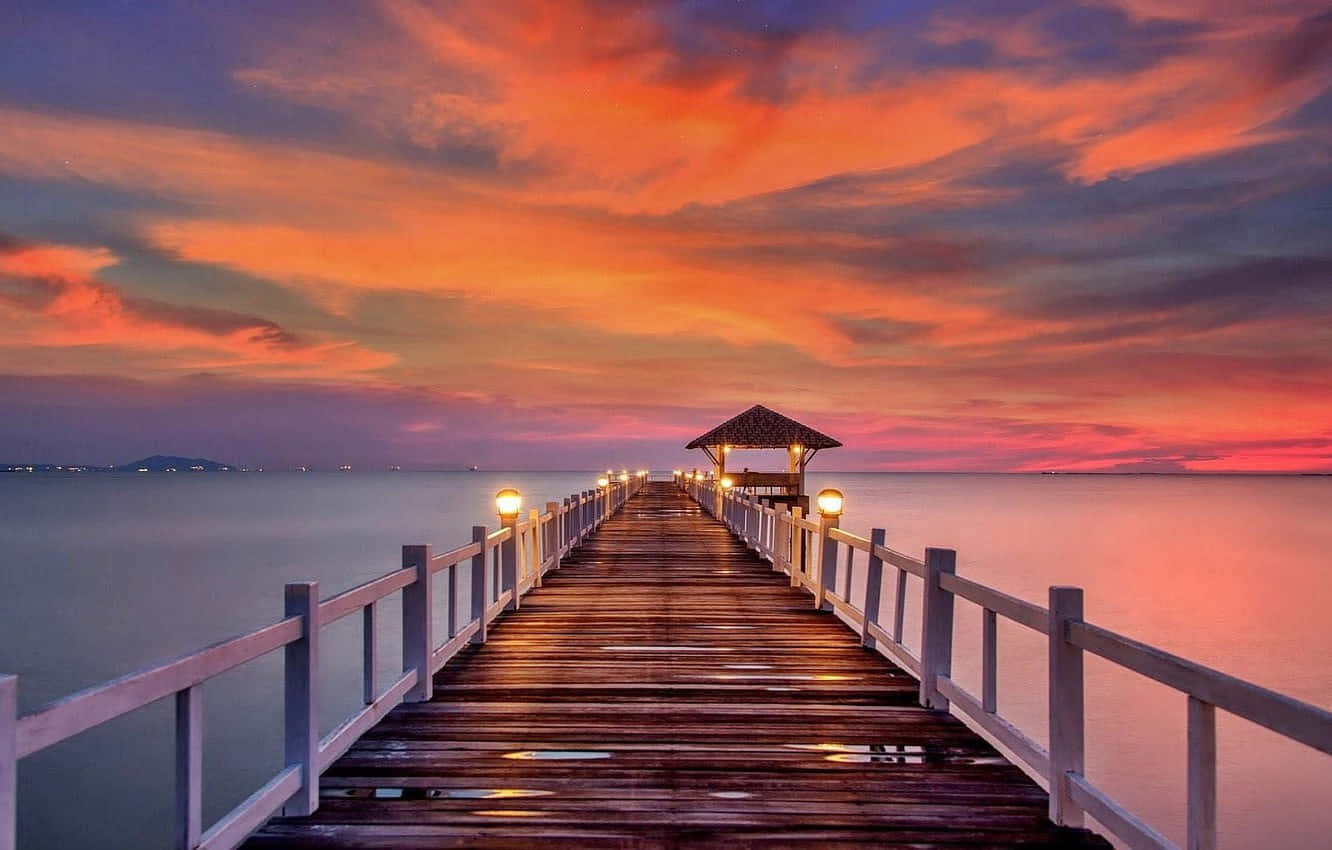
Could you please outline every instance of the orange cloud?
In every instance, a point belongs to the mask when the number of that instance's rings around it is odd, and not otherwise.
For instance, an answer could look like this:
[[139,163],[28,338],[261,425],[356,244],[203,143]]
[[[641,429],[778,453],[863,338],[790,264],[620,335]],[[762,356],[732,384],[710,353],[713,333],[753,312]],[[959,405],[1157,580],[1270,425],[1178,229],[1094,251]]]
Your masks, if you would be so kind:
[[[1262,82],[1258,98],[1252,72],[1286,53],[1313,11],[1307,2],[1276,13],[1233,15],[1221,22],[1201,14],[1214,29],[1177,56],[1135,71],[1115,74],[1033,73],[1012,69],[908,69],[874,79],[885,57],[867,43],[847,37],[808,34],[785,45],[768,75],[785,84],[779,98],[753,92],[749,86],[762,46],[731,32],[733,61],[702,61],[692,73],[683,69],[662,23],[647,14],[582,2],[554,4],[532,0],[515,8],[471,1],[441,9],[418,0],[384,0],[381,7],[400,29],[399,41],[361,45],[354,61],[288,46],[260,65],[238,70],[237,79],[291,99],[337,111],[430,149],[456,141],[493,143],[503,165],[536,164],[517,196],[597,205],[619,210],[671,210],[690,203],[716,203],[800,185],[835,174],[889,169],[928,162],[986,140],[1017,133],[1060,142],[1075,152],[1069,174],[1082,181],[1135,173],[1272,140],[1277,135],[1254,130],[1315,96],[1322,87],[1306,78]],[[994,46],[1008,59],[1058,65],[1041,23],[1051,9],[1002,20],[949,19],[942,10],[924,35],[944,46],[977,40]],[[1156,18],[1163,11],[1145,2],[1129,12]]]
[[111,350],[170,352],[179,355],[174,367],[181,370],[239,369],[274,376],[346,377],[379,369],[393,362],[394,357],[368,350],[352,342],[323,341],[309,342],[299,339],[270,321],[222,310],[174,305],[154,300],[128,298],[94,275],[118,261],[108,249],[57,245],[33,245],[5,238],[0,239],[0,309],[10,315],[0,347],[25,349],[102,347]]

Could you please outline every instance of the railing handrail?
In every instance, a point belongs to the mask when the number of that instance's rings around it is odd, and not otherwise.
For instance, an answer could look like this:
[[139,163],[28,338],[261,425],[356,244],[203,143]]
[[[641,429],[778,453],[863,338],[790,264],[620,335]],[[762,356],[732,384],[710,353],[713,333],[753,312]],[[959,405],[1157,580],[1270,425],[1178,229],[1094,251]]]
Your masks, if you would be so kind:
[[200,684],[235,667],[253,660],[299,639],[303,626],[301,617],[288,617],[275,623],[215,643],[201,650],[81,690],[48,702],[17,719],[17,746],[19,759],[25,757],[174,693]]
[[[1216,845],[1216,781],[1215,708],[1219,708],[1321,752],[1332,754],[1332,711],[1246,681],[1082,620],[1082,590],[1052,586],[1049,609],[955,574],[955,552],[929,548],[923,561],[885,547],[883,529],[873,529],[869,539],[839,529],[836,518],[819,522],[800,517],[799,510],[778,510],[747,494],[718,489],[713,481],[678,479],[676,484],[778,569],[791,574],[791,586],[809,590],[817,607],[841,614],[865,644],[896,661],[921,681],[921,704],[945,710],[952,706],[1049,784],[1051,820],[1065,825],[1081,825],[1083,810],[1132,847],[1171,848],[1175,845],[1084,777],[1083,650],[1166,685],[1188,696],[1188,845],[1191,850],[1212,850]],[[1050,646],[1050,750],[1039,745],[996,711],[997,641],[996,620],[999,616],[1046,635]],[[958,596],[982,609],[982,697],[971,695],[951,678],[953,608]],[[921,652],[918,658],[903,643],[903,607],[908,573],[923,579]],[[894,623],[890,633],[878,620],[883,564],[898,568]],[[855,552],[866,556],[866,604],[861,609],[850,602]],[[840,573],[844,573],[846,592],[839,591]],[[839,544],[848,549],[842,560]]]
[[[369,728],[402,701],[429,699],[433,674],[468,643],[485,641],[487,624],[519,603],[519,599],[566,555],[642,488],[644,476],[634,476],[627,482],[612,481],[608,487],[574,494],[519,522],[515,517],[493,532],[477,525],[471,542],[434,555],[429,546],[403,546],[403,566],[319,601],[317,582],[287,584],[288,615],[280,621],[215,643],[205,648],[53,700],[20,717],[17,711],[17,677],[0,675],[0,850],[14,850],[17,760],[168,696],[176,695],[177,797],[176,847],[218,850],[235,847],[283,806],[304,815],[318,807],[317,777]],[[205,832],[201,820],[202,708],[201,687],[207,680],[279,649],[285,649],[287,766]],[[360,610],[363,616],[364,707],[319,739],[315,677],[320,629]],[[403,590],[403,674],[384,691],[376,689],[376,626],[378,602]],[[447,571],[449,600],[443,642],[434,641],[432,593],[435,574]],[[469,560],[472,570],[471,618],[463,624],[454,622],[460,601],[456,571]],[[520,537],[525,565],[520,577],[517,562]]]
[[1088,622],[1070,623],[1065,639],[1076,646],[1146,677],[1320,751],[1332,755],[1332,712],[1322,708],[1132,639]]

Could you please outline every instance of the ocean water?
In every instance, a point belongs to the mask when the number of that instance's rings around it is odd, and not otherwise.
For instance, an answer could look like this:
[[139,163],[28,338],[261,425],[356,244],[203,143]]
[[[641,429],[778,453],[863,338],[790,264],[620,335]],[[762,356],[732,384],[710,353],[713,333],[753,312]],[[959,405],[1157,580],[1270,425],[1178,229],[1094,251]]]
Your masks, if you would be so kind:
[[[0,671],[19,674],[22,709],[280,619],[284,582],[317,579],[324,597],[397,567],[402,544],[432,543],[442,550],[468,542],[472,524],[494,525],[492,496],[501,486],[519,486],[532,508],[590,486],[595,473],[479,473],[0,476]],[[919,555],[926,545],[957,549],[958,573],[1041,604],[1051,583],[1082,586],[1090,621],[1321,706],[1332,706],[1332,555],[1332,478],[1294,477],[936,475],[810,472],[810,489],[836,485],[848,496],[843,526],[858,533],[883,526],[891,548]],[[20,847],[169,847],[173,800],[172,702],[164,700],[25,759],[20,765]],[[1182,844],[1185,777],[1185,697],[1090,657],[1087,662],[1088,776],[1152,824]],[[1332,759],[1222,713],[1218,721],[1222,847],[1323,847],[1332,825],[1326,790],[1332,786]],[[281,767],[281,654],[276,652],[205,685],[205,820],[211,822],[244,798]],[[1000,621],[999,710],[1040,742],[1045,738],[1045,647],[1039,636]],[[321,675],[325,732],[360,705],[360,622],[350,617],[323,632]],[[979,694],[980,611],[960,602],[955,627],[955,679]],[[382,602],[380,685],[399,670],[397,599]],[[912,581],[906,631],[917,644],[919,591]],[[863,577],[852,598],[863,599]]]

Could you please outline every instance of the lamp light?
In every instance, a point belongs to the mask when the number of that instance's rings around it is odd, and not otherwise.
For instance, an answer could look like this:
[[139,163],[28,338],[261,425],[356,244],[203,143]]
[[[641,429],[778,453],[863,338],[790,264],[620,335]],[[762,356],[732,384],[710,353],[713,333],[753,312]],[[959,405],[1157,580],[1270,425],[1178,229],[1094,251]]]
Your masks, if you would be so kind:
[[819,492],[816,498],[818,509],[821,515],[827,517],[836,517],[842,515],[844,504],[844,497],[841,491],[830,488]]
[[603,476],[598,478],[596,483],[599,488],[605,488],[610,484],[609,479],[605,476]]
[[620,482],[626,482],[629,480],[629,476],[626,472],[622,472],[619,477]]
[[500,516],[506,518],[517,516],[522,504],[521,494],[518,490],[511,488],[506,488],[499,491],[495,497],[497,509]]
[[731,489],[734,485],[733,480],[729,477],[724,477],[721,481],[721,485],[723,489]]

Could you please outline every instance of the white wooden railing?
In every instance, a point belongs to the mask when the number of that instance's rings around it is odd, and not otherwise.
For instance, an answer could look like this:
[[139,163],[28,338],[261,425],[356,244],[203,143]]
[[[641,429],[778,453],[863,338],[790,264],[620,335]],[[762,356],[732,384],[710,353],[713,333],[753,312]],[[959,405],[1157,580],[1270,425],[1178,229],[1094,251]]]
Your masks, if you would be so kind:
[[[470,543],[437,554],[430,545],[403,546],[401,568],[321,601],[317,581],[285,585],[285,617],[276,623],[221,642],[176,660],[74,693],[19,717],[17,710],[18,676],[0,676],[0,850],[16,850],[17,763],[20,759],[157,700],[174,697],[176,705],[176,848],[233,848],[279,810],[299,816],[319,808],[318,777],[363,734],[399,703],[431,699],[433,676],[465,645],[486,642],[487,628],[503,611],[518,608],[522,597],[642,487],[643,475],[545,505],[544,513],[532,509],[526,518],[502,518],[498,530],[474,526]],[[202,821],[202,684],[221,673],[280,649],[284,651],[284,769],[205,831]],[[321,628],[358,612],[363,621],[363,708],[320,739],[317,676]],[[381,599],[401,590],[402,675],[380,691],[376,678],[376,627]],[[458,570],[470,569],[469,621],[455,622],[460,604]],[[448,603],[443,635],[433,634],[434,595],[441,591]]]
[[[837,612],[866,645],[900,665],[919,680],[921,705],[955,712],[974,729],[1004,747],[1048,784],[1050,820],[1061,825],[1081,826],[1087,813],[1129,847],[1163,850],[1177,846],[1092,783],[1085,775],[1083,652],[1088,652],[1182,692],[1187,698],[1187,850],[1213,850],[1216,846],[1216,708],[1226,711],[1322,752],[1332,755],[1332,712],[1261,687],[1086,622],[1083,618],[1083,590],[1073,587],[1050,586],[1047,608],[1025,601],[955,574],[956,552],[927,547],[921,560],[885,547],[885,530],[874,528],[868,539],[840,530],[837,517],[804,518],[798,506],[789,512],[744,494],[718,490],[715,480],[678,478],[676,483],[777,570],[790,574],[791,586],[809,590],[817,608]],[[1048,637],[1049,748],[1045,748],[997,713],[997,620],[1000,616]],[[951,678],[954,607],[959,596],[982,608],[981,696],[969,693]],[[908,575],[922,581],[920,656],[911,653],[902,638]],[[891,625],[881,621],[884,566],[896,570]],[[858,609],[850,600],[857,553],[863,556],[866,584],[865,604]]]

